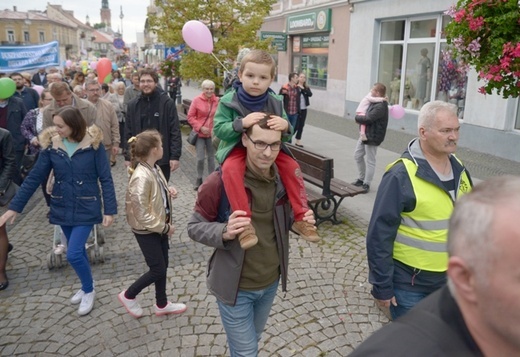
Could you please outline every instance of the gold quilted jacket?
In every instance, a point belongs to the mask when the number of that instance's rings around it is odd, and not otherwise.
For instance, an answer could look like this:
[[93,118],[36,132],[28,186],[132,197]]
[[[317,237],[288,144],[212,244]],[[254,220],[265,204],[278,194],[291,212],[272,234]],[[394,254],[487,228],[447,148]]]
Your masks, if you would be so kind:
[[[161,192],[162,188],[158,181],[152,167],[145,163],[140,162],[133,172],[130,178],[126,194],[126,213],[127,221],[135,233],[140,234],[148,234],[152,232],[161,234],[166,231],[167,214]],[[167,189],[167,182],[159,166],[154,166],[165,188]],[[171,223],[172,200],[167,190],[166,195],[170,212],[170,216],[168,220]]]

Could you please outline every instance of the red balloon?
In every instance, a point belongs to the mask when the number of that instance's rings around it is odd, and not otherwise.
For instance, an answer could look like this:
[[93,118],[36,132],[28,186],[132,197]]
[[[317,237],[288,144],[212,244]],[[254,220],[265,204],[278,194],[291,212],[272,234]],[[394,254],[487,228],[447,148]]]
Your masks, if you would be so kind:
[[112,65],[111,61],[107,58],[102,58],[98,60],[96,69],[98,76],[98,80],[100,84],[104,83],[105,77],[112,72]]

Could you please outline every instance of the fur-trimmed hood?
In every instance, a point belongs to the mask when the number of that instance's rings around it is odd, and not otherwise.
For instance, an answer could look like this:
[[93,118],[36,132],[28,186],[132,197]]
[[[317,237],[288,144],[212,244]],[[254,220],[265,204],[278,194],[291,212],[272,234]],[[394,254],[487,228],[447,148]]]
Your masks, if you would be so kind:
[[[39,141],[42,148],[46,148],[50,146],[56,149],[59,147],[63,147],[63,139],[58,135],[55,125],[42,131],[39,136]],[[86,135],[80,143],[77,149],[88,147],[86,146],[92,145],[93,148],[97,150],[102,142],[103,138],[103,134],[100,128],[95,125],[90,125],[92,126],[87,127]]]

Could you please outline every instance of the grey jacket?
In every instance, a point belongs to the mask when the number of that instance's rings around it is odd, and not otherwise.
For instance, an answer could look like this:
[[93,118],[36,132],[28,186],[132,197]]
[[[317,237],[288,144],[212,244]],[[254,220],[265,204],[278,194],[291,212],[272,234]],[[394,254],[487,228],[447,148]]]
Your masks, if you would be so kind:
[[[245,254],[237,239],[226,241],[222,240],[223,229],[226,224],[217,222],[223,184],[218,170],[209,175],[200,187],[194,211],[188,223],[188,234],[191,239],[208,246],[215,248],[208,262],[206,275],[208,289],[222,303],[233,306],[235,305]],[[282,291],[286,291],[289,253],[289,229],[292,224],[292,213],[285,189],[278,175],[274,210],[273,211],[282,285]]]

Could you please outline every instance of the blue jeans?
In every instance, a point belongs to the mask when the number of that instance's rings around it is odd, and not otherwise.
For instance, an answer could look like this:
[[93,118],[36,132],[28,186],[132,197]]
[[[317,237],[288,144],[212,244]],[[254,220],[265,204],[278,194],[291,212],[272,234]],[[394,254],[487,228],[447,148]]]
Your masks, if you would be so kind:
[[86,250],[85,245],[94,225],[87,225],[85,226],[60,226],[67,240],[67,259],[69,263],[73,268],[81,281],[82,286],[81,290],[87,293],[93,292],[93,280],[90,266]]
[[420,301],[429,295],[431,293],[417,292],[413,292],[394,288],[394,295],[396,300],[397,306],[390,305],[390,312],[393,320],[405,314],[411,309]]
[[299,114],[297,113],[295,114],[287,114],[289,122],[293,129],[293,132],[295,132]]
[[231,306],[224,304],[217,300],[223,326],[226,332],[231,357],[256,357],[258,354],[258,343],[270,313],[271,308],[278,288],[279,281],[277,280],[272,284],[263,290],[251,291],[239,290],[237,297],[235,306]]

